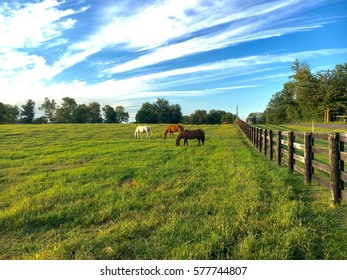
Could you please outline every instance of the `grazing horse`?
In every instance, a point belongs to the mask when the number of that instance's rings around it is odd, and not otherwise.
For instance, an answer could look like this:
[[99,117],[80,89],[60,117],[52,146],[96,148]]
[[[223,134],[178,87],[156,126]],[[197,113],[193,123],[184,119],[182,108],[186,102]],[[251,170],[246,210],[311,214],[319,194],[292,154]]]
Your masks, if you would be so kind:
[[198,141],[198,145],[200,145],[200,140],[202,143],[202,145],[204,145],[205,137],[205,132],[199,129],[197,130],[185,130],[179,134],[176,140],[176,145],[179,146],[180,142],[180,141],[183,137],[184,141],[184,145],[188,144],[188,139],[197,139]]
[[163,137],[164,141],[166,138],[168,133],[170,133],[170,138],[174,136],[174,132],[179,131],[177,132],[181,132],[185,130],[184,129],[182,125],[170,125],[168,126],[167,126],[164,132]]
[[139,125],[139,127],[138,125],[135,131],[134,136],[136,138],[137,138],[141,137],[142,140],[142,134],[142,133],[146,132],[146,139],[150,138],[150,136],[152,133],[152,131],[151,126],[143,126]]

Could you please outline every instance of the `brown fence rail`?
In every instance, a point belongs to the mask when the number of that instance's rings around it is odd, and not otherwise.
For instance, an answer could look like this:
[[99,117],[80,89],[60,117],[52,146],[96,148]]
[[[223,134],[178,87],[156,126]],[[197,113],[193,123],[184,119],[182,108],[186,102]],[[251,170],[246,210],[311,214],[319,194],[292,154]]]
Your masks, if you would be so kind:
[[239,119],[235,122],[251,142],[259,151],[272,160],[276,160],[278,165],[286,165],[291,172],[295,171],[304,175],[305,184],[309,185],[313,182],[317,183],[330,190],[333,204],[339,204],[342,200],[347,200],[347,192],[344,191],[344,184],[347,183],[347,174],[344,169],[344,163],[347,159],[347,152],[344,151],[344,146],[347,141],[347,133],[323,133],[274,131],[255,127],[244,122]]

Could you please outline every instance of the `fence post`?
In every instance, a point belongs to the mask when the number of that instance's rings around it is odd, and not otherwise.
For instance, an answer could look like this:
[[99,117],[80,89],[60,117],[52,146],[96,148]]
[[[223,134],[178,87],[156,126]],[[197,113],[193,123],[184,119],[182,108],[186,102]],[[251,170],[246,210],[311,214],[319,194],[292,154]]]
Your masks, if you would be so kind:
[[269,130],[269,156],[270,160],[273,160],[273,131],[271,130]]
[[259,130],[259,144],[258,142],[259,146],[258,149],[259,147],[259,152],[262,152],[262,146],[263,142],[262,131],[264,130],[260,129]]
[[[344,165],[344,161],[340,160],[340,171],[344,172],[345,170]],[[344,146],[345,146],[343,141],[340,141],[340,152],[344,152],[345,151]],[[343,182],[345,181],[340,180],[341,184],[341,189],[344,190],[345,183]]]
[[306,132],[304,138],[304,153],[305,173],[305,185],[311,185],[312,177],[312,133],[310,132]]
[[255,135],[256,133],[255,138],[255,146],[258,150],[258,143],[259,135],[259,131],[258,133],[259,128],[255,128]]
[[267,136],[268,134],[267,129],[264,129],[263,132],[263,146],[264,156],[268,155],[267,154],[267,146],[268,148],[267,141]]
[[253,130],[253,126],[250,126],[251,138],[250,140],[253,145],[254,143]]
[[340,176],[339,164],[340,158],[339,159],[340,154],[339,149],[339,133],[329,133],[329,146],[330,168],[330,188],[332,199],[332,205],[334,206],[340,204],[341,199]]
[[277,138],[277,163],[279,167],[281,164],[281,160],[282,150],[281,152],[282,146],[282,132],[280,131],[278,131]]
[[288,167],[290,172],[293,172],[294,168],[294,156],[293,158],[294,152],[294,134],[291,130],[289,133],[288,131]]

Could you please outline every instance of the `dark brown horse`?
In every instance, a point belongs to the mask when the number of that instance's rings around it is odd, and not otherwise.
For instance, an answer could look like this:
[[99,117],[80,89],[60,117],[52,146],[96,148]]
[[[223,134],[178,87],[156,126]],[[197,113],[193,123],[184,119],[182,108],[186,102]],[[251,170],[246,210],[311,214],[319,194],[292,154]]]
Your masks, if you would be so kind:
[[197,130],[185,130],[179,134],[176,140],[176,143],[177,147],[180,143],[180,141],[183,137],[184,141],[184,145],[188,144],[188,139],[197,139],[198,141],[198,145],[200,145],[200,140],[202,143],[202,145],[204,145],[205,137],[205,132],[199,129]]
[[174,134],[172,133],[179,131],[177,132],[181,132],[185,130],[184,129],[182,125],[171,125],[167,126],[164,132],[163,137],[164,141],[166,138],[168,133],[170,133],[170,138],[174,136]]

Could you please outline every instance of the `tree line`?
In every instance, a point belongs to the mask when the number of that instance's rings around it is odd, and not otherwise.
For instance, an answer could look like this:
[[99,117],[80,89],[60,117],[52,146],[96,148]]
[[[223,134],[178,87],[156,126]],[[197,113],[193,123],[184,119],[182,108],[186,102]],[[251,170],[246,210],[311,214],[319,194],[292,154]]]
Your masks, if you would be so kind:
[[325,122],[336,121],[338,115],[347,115],[347,63],[336,65],[333,70],[323,70],[319,71],[315,74],[313,74],[308,63],[295,60],[291,68],[293,74],[289,77],[289,81],[284,84],[282,90],[273,95],[264,112],[254,112],[248,115],[247,121],[251,122],[275,124],[310,121]]
[[175,123],[198,124],[211,124],[232,123],[236,117],[232,113],[219,110],[211,110],[208,112],[205,110],[195,110],[195,112],[190,115],[182,115],[181,108],[179,104],[170,105],[168,101],[159,97],[156,102],[153,103],[145,102],[137,113],[135,117],[136,122],[141,123]]
[[[100,104],[97,102],[93,102],[88,105],[84,104],[77,104],[74,98],[67,97],[63,98],[60,107],[53,98],[52,100],[46,97],[44,101],[38,109],[44,112],[43,116],[35,119],[35,102],[30,99],[25,102],[27,103],[21,106],[21,107],[0,103],[0,123],[18,123],[16,122],[27,124],[36,123],[99,123],[103,122],[110,123],[117,123],[128,122],[129,116],[128,112],[126,112],[122,106],[116,106],[114,109],[111,105],[107,105],[101,108]],[[103,112],[103,119],[101,112]]]
[[[84,104],[79,104],[72,98],[68,97],[64,97],[61,104],[59,106],[54,99],[50,100],[47,96],[39,108],[43,113],[42,117],[35,118],[35,107],[36,103],[30,99],[21,107],[0,103],[0,124],[9,123],[22,123],[26,124],[37,123],[99,123],[103,122],[108,123],[123,123],[129,121],[129,113],[121,106],[114,107],[107,105],[101,108],[99,102],[93,102],[88,105]],[[135,119],[137,123],[180,123],[207,124],[232,123],[236,117],[231,113],[219,110],[211,110],[208,112],[205,110],[197,110],[189,116],[183,116],[180,105],[178,104],[170,105],[168,100],[158,98],[156,102],[152,103],[147,102],[143,103],[140,109],[136,114]]]

